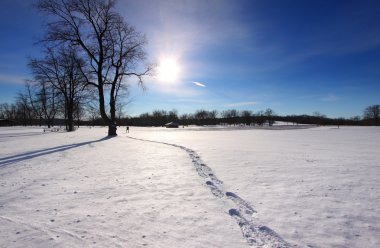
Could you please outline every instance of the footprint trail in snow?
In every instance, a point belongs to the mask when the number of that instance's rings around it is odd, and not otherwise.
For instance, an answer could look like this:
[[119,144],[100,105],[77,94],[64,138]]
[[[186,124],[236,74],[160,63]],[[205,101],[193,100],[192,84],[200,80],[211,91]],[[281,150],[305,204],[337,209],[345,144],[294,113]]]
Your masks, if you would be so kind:
[[141,141],[162,144],[178,148],[188,153],[197,172],[200,177],[204,178],[206,186],[209,187],[213,195],[219,198],[226,198],[232,201],[236,208],[229,209],[228,214],[236,221],[240,228],[242,233],[248,244],[254,247],[274,247],[279,248],[291,246],[276,233],[268,227],[254,223],[258,221],[253,217],[256,212],[254,208],[246,201],[234,193],[232,192],[226,192],[223,188],[223,182],[216,177],[211,168],[206,165],[195,151],[186,147],[174,144],[131,137],[127,136],[128,138]]

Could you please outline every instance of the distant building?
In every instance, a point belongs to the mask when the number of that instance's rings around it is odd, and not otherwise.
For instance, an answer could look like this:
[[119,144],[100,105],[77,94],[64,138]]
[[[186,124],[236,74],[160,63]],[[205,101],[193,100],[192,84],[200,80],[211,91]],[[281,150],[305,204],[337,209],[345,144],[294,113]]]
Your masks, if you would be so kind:
[[179,124],[174,122],[170,122],[164,125],[166,126],[164,127],[169,128],[178,128],[179,126]]

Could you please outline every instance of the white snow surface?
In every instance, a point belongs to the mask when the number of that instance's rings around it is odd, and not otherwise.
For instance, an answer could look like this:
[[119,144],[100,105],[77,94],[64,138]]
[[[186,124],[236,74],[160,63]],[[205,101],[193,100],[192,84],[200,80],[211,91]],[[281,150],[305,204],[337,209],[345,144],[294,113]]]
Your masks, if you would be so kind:
[[337,127],[298,128],[283,126],[274,130],[212,127],[208,128],[183,128],[175,129],[130,127],[130,133],[126,134],[123,128],[118,129],[119,137],[106,139],[107,128],[81,128],[71,133],[53,132],[43,133],[42,128],[0,127],[0,247],[285,247],[289,246],[306,247],[380,247],[380,127]]

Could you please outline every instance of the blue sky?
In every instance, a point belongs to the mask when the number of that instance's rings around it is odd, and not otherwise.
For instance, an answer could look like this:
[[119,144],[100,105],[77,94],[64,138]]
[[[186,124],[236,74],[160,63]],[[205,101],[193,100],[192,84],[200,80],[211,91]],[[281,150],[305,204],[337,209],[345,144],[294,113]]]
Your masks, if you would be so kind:
[[[155,77],[146,80],[147,92],[133,86],[128,100],[133,99],[126,109],[128,114],[135,115],[157,109],[177,109],[179,113],[192,112],[198,109],[246,109],[254,111],[263,110],[269,107],[279,114],[311,114],[318,111],[330,117],[350,117],[361,114],[365,107],[374,104],[380,104],[380,1],[347,1],[279,0],[275,1],[233,0],[174,0],[170,1],[148,0],[131,1],[119,0],[117,8],[127,21],[147,36],[148,42],[147,49],[149,61],[159,64],[164,58],[174,58],[180,71],[176,80],[172,82],[162,82]],[[2,0],[0,4],[0,102],[11,102],[18,91],[22,90],[24,80],[31,77],[30,73],[26,65],[28,56],[39,56],[38,47],[33,44],[43,33],[42,17],[30,5],[32,1],[14,0]],[[202,82],[206,87],[198,86],[192,82]]]

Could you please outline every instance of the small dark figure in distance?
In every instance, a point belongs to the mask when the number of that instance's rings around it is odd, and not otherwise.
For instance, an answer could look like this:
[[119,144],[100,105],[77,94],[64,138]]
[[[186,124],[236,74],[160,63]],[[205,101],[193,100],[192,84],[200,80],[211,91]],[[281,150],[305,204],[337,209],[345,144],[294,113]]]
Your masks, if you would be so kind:
[[126,133],[129,133],[129,126],[127,126],[126,129]]

